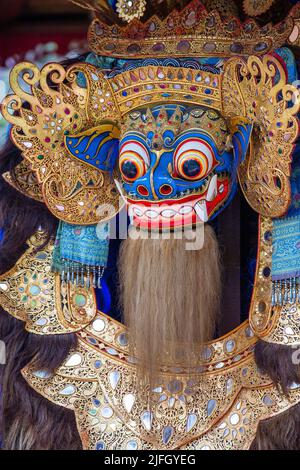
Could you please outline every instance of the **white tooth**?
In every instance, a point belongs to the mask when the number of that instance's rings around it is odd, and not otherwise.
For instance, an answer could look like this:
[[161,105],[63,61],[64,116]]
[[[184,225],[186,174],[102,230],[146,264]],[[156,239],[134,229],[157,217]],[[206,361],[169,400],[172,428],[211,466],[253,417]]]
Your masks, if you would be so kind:
[[134,215],[134,210],[131,205],[129,206],[128,207],[128,216],[131,217]]
[[169,218],[173,217],[176,213],[175,211],[171,210],[165,210],[163,211],[162,211],[161,215],[164,217]]
[[206,203],[206,201],[202,201],[204,200],[197,202],[194,207],[196,213],[201,220],[203,222],[207,222],[208,218]]
[[219,193],[222,194],[224,190],[224,186],[222,183],[219,188]]
[[154,211],[150,210],[147,210],[145,213],[145,215],[149,218],[153,219],[157,217],[158,217],[158,213]]
[[214,175],[211,179],[208,190],[206,198],[207,201],[213,201],[217,195],[217,175]]
[[189,205],[185,206],[184,206],[179,209],[179,213],[182,214],[189,214],[192,210],[192,206],[187,206]]
[[137,207],[134,207],[133,209],[133,213],[138,216],[142,216],[143,212],[142,210]]

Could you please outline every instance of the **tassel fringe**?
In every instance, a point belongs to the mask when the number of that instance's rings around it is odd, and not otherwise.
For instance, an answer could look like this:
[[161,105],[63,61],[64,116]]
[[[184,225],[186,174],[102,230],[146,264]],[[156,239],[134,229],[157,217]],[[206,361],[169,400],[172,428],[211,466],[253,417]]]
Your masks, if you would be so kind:
[[300,301],[300,277],[294,277],[288,279],[276,281],[272,281],[272,306],[280,306],[285,305],[289,303],[292,304]]
[[63,258],[62,263],[61,279],[63,283],[64,282],[71,283],[81,287],[92,288],[90,287],[101,289],[101,280],[103,276],[105,268],[104,266],[95,266],[83,265]]

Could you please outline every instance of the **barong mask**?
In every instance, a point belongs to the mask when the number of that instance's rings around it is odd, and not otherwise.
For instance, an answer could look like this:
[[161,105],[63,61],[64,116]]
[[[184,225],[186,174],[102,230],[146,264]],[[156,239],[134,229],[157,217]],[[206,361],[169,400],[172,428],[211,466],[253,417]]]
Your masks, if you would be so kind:
[[[193,212],[183,218],[183,223],[204,222],[217,214],[222,205],[229,202],[235,186],[235,172],[240,163],[239,178],[247,200],[254,210],[266,216],[276,217],[285,214],[290,202],[290,166],[293,143],[298,133],[298,124],[295,116],[298,106],[295,88],[287,83],[285,72],[279,60],[267,54],[262,58],[251,56],[247,59],[231,58],[225,64],[220,74],[179,66],[157,66],[141,67],[109,76],[89,63],[74,64],[66,70],[59,64],[48,64],[41,70],[29,63],[18,64],[11,73],[11,86],[15,94],[7,97],[3,102],[2,111],[7,120],[13,124],[11,135],[35,176],[40,195],[52,213],[61,220],[73,224],[92,225],[113,217],[120,208],[115,180],[121,180],[119,167],[122,173],[126,202],[131,203],[138,198],[142,201],[165,201],[172,199],[172,204],[179,203],[176,212],[183,208],[181,199],[192,196],[188,191],[196,191],[192,197]],[[253,126],[255,137],[247,155],[247,150]]]
[[[120,144],[119,166],[123,180],[123,186],[130,209],[130,214],[134,224],[144,228],[171,228],[195,224],[199,222],[204,223],[213,218],[230,202],[236,187],[236,173],[238,165],[245,157],[252,126],[248,123],[238,126],[237,132],[231,137],[228,131],[226,122],[216,111],[201,107],[189,107],[170,105],[131,113],[127,118],[124,132]],[[238,146],[237,141],[243,144]]]

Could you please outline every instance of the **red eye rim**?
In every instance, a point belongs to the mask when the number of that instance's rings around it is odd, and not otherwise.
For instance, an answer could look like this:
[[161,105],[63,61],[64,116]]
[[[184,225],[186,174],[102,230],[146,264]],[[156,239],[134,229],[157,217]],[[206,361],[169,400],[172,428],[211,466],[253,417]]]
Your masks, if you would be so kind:
[[[174,154],[174,158],[173,163],[175,171],[175,177],[182,178],[191,181],[196,181],[201,179],[207,176],[217,164],[213,151],[212,147],[205,141],[201,139],[193,138],[183,140],[177,148]],[[192,177],[185,174],[182,169],[184,162],[191,159],[198,160],[200,167],[200,171],[197,175]],[[196,144],[200,148],[196,149]],[[187,149],[183,150],[184,146]]]
[[[135,181],[146,173],[147,168],[147,164],[149,164],[149,155],[147,150],[141,143],[134,141],[127,141],[122,145],[120,149],[119,164],[119,168],[123,179],[127,182],[131,183]],[[130,178],[123,173],[122,168],[124,161],[129,161],[134,164],[137,169],[137,174],[134,178]]]
[[[207,172],[208,171],[204,172],[203,169],[203,164],[201,160],[195,155],[193,156],[192,157],[190,153],[187,155],[182,155],[177,163],[177,172],[179,176],[191,181],[198,180],[204,177],[204,176]],[[183,168],[184,164],[189,160],[193,160],[195,161],[197,160],[199,164],[199,171],[196,176],[191,176],[185,173],[184,169]]]
[[[145,174],[146,169],[143,161],[137,162],[138,161],[131,158],[124,157],[120,163],[119,168],[120,166],[120,170],[122,177],[125,181],[132,182],[136,181],[139,178]],[[123,170],[122,169],[123,164],[127,162],[129,162],[131,163],[136,167],[137,173],[135,177],[131,178],[124,174]]]

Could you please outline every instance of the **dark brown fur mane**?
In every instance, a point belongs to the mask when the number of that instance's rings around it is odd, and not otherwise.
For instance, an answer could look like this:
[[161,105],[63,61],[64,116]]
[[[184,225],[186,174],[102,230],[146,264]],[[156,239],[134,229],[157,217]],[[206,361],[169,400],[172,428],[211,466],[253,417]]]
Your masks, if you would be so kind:
[[[61,407],[54,405],[30,388],[21,375],[21,369],[34,359],[37,367],[53,371],[63,362],[72,347],[76,346],[76,338],[74,334],[41,337],[25,332],[23,323],[13,318],[0,308],[0,339],[6,344],[6,365],[1,367],[2,402],[1,433],[3,448],[11,450],[20,449],[81,449],[81,443],[76,426],[74,413]],[[9,142],[0,155],[0,225],[4,230],[4,237],[0,245],[0,272],[3,273],[10,269],[27,248],[26,241],[41,227],[47,235],[48,239],[55,236],[58,221],[54,218],[43,204],[26,197],[15,190],[6,183],[2,176],[4,172],[12,170],[21,160],[20,152]]]

